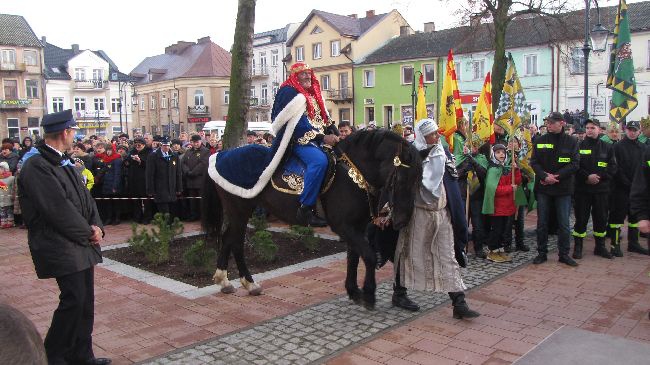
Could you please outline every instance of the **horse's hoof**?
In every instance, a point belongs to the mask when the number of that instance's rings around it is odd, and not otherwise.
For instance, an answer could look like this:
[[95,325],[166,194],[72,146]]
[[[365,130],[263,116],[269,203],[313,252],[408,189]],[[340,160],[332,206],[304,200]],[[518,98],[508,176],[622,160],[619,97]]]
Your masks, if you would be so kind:
[[250,282],[244,277],[240,277],[240,281],[242,285],[249,293],[249,295],[254,296],[260,295],[262,292],[262,287],[258,284],[254,282]]
[[215,273],[213,276],[213,282],[218,285],[225,286],[224,280],[227,281],[227,270],[216,269]]
[[348,296],[350,300],[352,300],[355,304],[360,305],[363,303],[362,292],[358,289],[354,290],[356,291],[348,292]]
[[374,311],[376,310],[375,305],[375,303],[369,303],[364,301],[363,303],[363,307],[367,310],[370,311]]
[[257,296],[262,294],[262,287],[256,284],[255,283],[256,287],[250,290],[249,291],[249,295],[253,296]]
[[230,285],[224,286],[221,288],[221,292],[225,294],[231,294],[235,292],[236,290],[233,285],[229,284]]

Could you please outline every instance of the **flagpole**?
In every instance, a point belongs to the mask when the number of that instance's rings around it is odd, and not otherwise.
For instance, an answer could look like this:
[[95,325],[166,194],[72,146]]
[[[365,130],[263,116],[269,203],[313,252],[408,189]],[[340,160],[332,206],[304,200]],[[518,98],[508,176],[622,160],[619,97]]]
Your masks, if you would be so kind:
[[[466,196],[466,202],[465,206],[466,214],[466,222],[469,222],[470,197],[470,187],[469,172],[467,177]],[[470,158],[473,158],[471,157],[472,149],[472,133],[471,114],[470,112],[470,117],[468,121],[468,127],[469,131],[467,133],[468,137],[469,147]]]
[[[510,123],[511,121],[511,129],[510,131],[511,133],[508,140],[512,142],[511,145],[512,145],[511,154],[512,162],[516,163],[515,156],[514,135],[515,132],[514,127],[514,121],[511,115]],[[514,186],[513,189],[513,197],[515,205],[515,209],[514,218],[516,221],[517,217],[518,209],[516,203],[516,192]],[[515,185],[515,169],[511,167],[511,185]],[[512,229],[512,227],[509,228]]]

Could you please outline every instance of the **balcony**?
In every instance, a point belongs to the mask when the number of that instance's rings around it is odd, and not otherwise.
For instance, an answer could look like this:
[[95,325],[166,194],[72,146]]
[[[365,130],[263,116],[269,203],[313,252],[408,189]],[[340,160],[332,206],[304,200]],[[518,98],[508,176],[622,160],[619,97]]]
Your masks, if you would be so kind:
[[0,71],[12,71],[25,72],[26,70],[26,64],[24,63],[1,63],[0,66]]
[[352,88],[343,88],[341,89],[332,89],[327,91],[327,99],[332,101],[336,103],[337,102],[351,102],[353,99],[353,95]]
[[251,78],[254,79],[258,79],[267,78],[269,75],[269,71],[268,66],[264,65],[262,66],[256,67],[251,69]]
[[0,99],[0,109],[14,109],[12,110],[21,109],[27,109],[32,102],[32,100],[30,99]]
[[251,108],[256,109],[269,109],[271,106],[271,101],[267,98],[263,98],[251,97],[250,100],[250,104]]
[[109,84],[108,81],[100,80],[75,80],[75,89],[78,90],[98,90],[107,89]]
[[193,115],[208,115],[209,113],[209,107],[205,105],[197,105],[193,106],[188,106],[188,114]]

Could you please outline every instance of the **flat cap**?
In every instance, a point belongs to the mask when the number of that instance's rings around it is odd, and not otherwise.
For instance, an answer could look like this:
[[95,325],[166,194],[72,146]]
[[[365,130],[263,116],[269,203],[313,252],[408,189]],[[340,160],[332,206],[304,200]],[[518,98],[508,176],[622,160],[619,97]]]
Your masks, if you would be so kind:
[[71,108],[63,111],[44,115],[41,122],[41,126],[43,129],[44,133],[52,133],[62,131],[66,129],[71,128],[78,129],[77,124],[73,116]]

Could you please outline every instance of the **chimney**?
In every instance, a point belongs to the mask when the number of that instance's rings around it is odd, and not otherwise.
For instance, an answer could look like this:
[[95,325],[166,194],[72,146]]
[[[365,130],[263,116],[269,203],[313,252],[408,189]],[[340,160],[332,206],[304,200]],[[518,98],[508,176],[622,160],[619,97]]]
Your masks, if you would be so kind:
[[400,26],[400,37],[402,36],[406,36],[410,34],[411,34],[410,29],[411,28],[407,25],[405,26]]
[[72,44],[71,47],[74,54],[80,53],[79,52],[79,44]]
[[198,44],[210,43],[211,41],[211,40],[210,36],[206,36],[201,38],[200,37],[197,41],[197,45]]
[[431,33],[435,32],[435,23],[433,22],[427,22],[425,23],[424,24],[424,33]]
[[357,19],[357,14],[352,14],[348,15],[348,17],[355,19]]
[[191,42],[184,41],[180,41],[175,44],[169,46],[165,48],[165,54],[179,54],[181,53],[189,47],[193,45],[195,43]]
[[374,17],[375,15],[375,10],[367,10],[366,13],[366,18]]
[[47,42],[46,37],[47,36],[42,36],[42,39],[41,39],[43,46],[45,46]]

